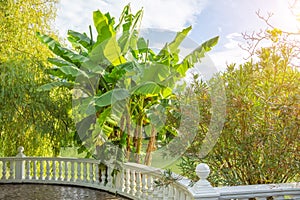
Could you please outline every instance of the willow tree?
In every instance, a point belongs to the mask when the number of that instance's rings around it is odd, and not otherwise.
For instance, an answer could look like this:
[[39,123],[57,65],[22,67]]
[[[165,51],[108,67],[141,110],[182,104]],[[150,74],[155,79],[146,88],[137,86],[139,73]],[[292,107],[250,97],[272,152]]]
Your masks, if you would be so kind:
[[15,155],[18,146],[24,146],[28,155],[50,155],[58,153],[61,142],[69,131],[68,128],[71,122],[67,114],[66,110],[69,104],[66,93],[63,89],[57,90],[50,92],[38,92],[37,88],[48,81],[48,76],[43,72],[48,68],[47,57],[51,56],[51,52],[41,44],[36,37],[35,32],[42,31],[54,35],[53,31],[51,31],[51,25],[56,15],[56,0],[43,1],[41,0],[19,0],[17,1],[7,0],[0,2],[0,78],[0,155]]

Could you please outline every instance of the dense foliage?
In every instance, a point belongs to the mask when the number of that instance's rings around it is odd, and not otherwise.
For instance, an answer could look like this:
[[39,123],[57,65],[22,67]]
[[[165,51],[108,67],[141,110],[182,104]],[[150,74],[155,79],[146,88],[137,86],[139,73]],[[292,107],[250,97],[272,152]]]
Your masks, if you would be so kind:
[[142,16],[142,10],[132,15],[129,5],[124,8],[117,24],[109,13],[104,14],[100,11],[94,11],[93,16],[94,24],[98,35],[94,38],[91,30],[89,35],[72,31],[68,31],[68,39],[73,45],[72,49],[66,48],[49,36],[42,34],[37,35],[44,42],[57,57],[48,59],[55,67],[48,72],[54,77],[54,81],[41,87],[42,90],[47,91],[59,86],[73,89],[73,113],[75,117],[78,138],[82,143],[81,150],[85,150],[101,159],[109,160],[113,162],[125,159],[150,165],[152,152],[157,148],[158,139],[163,140],[177,135],[176,126],[170,119],[180,120],[180,114],[178,110],[179,102],[173,90],[177,81],[184,77],[187,70],[192,67],[203,57],[205,52],[209,51],[217,42],[218,36],[204,43],[180,61],[179,56],[179,46],[191,29],[190,26],[177,34],[174,40],[167,44],[157,53],[149,48],[149,43],[143,38],[139,36],[139,26]]
[[[180,166],[185,175],[196,180],[196,175],[189,173],[194,170],[197,163],[202,162],[206,162],[211,168],[211,180],[214,185],[262,184],[265,183],[278,183],[299,180],[300,166],[300,153],[299,149],[300,139],[300,72],[295,66],[294,59],[295,54],[293,46],[290,47],[286,37],[281,35],[283,33],[279,29],[267,31],[266,38],[270,38],[273,42],[271,46],[262,48],[255,53],[258,58],[257,62],[251,61],[239,66],[233,65],[229,65],[226,71],[217,76],[224,79],[227,98],[227,118],[221,135],[216,145],[209,155],[203,158],[199,152],[202,144],[201,142],[208,129],[209,119],[211,114],[210,109],[210,103],[209,84],[203,83],[198,81],[194,81],[193,89],[198,93],[199,106],[203,113],[199,126],[198,140],[195,141],[185,155]],[[285,37],[282,41],[278,37]]]
[[53,34],[50,30],[52,21],[55,17],[56,10],[55,6],[56,0],[45,1],[39,0],[21,0],[15,1],[7,0],[5,1],[0,1],[0,73],[0,155],[5,156],[11,156],[16,155],[18,146],[24,146],[27,155],[54,155],[58,154],[61,143],[65,138],[69,132],[69,128],[72,128],[71,121],[66,111],[70,97],[68,99],[67,91],[62,90],[58,90],[50,92],[42,92],[36,91],[38,87],[49,81],[48,76],[45,75],[44,70],[48,68],[46,61],[51,54],[51,52],[41,44],[35,35],[36,31],[42,31]]

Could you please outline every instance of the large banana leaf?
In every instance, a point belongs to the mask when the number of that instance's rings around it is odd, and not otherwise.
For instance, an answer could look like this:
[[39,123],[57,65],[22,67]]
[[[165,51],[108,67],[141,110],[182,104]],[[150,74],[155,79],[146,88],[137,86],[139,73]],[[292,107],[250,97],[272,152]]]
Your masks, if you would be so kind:
[[191,30],[192,28],[192,26],[190,26],[184,29],[180,32],[178,32],[176,36],[172,42],[168,44],[165,45],[163,49],[159,52],[158,56],[160,57],[164,57],[166,53],[171,54],[177,54],[179,53],[179,49],[178,48],[182,42],[186,37]]
[[142,72],[142,74],[140,74],[140,82],[142,82],[153,81],[158,83],[163,81],[169,77],[170,75],[170,67],[168,66],[157,63],[152,63],[150,64],[140,65],[140,69]]
[[124,55],[128,50],[130,48],[135,49],[137,48],[138,34],[139,27],[143,12],[143,10],[141,10],[137,12],[136,15],[129,14],[129,15],[125,17],[125,22],[122,26],[123,28],[123,32],[121,36],[118,41],[119,44],[122,52]]
[[68,30],[68,39],[71,43],[75,44],[79,44],[85,48],[85,49],[89,51],[91,50],[94,43],[85,33],[83,34],[80,33],[72,30]]
[[187,70],[192,67],[197,63],[201,61],[199,60],[204,57],[206,52],[210,51],[212,47],[216,45],[218,41],[219,37],[217,36],[205,42],[198,47],[192,52],[184,58],[182,62],[177,66],[177,71],[181,74],[179,75],[184,76]]
[[112,20],[109,15],[106,15],[99,11],[100,10],[93,12],[93,17],[94,25],[98,33],[97,42],[98,44],[103,42],[111,38],[115,37],[116,33],[113,26]]
[[78,68],[78,67],[71,63],[66,61],[55,58],[49,58],[48,61],[53,64],[57,66],[57,68],[55,68],[48,70],[48,74],[49,73],[52,75],[59,77],[63,79],[70,80],[74,81],[76,77],[81,76],[86,77],[84,78],[89,78],[88,74],[84,71]]
[[90,54],[89,53],[89,57],[96,65],[99,64],[105,64],[109,63],[115,66],[126,62],[125,58],[121,55],[121,50],[116,39],[116,33],[113,26],[112,19],[108,16],[110,15],[105,15],[99,11],[95,11],[93,14],[93,18],[96,29],[98,33],[97,41],[93,47],[93,48]]
[[57,82],[53,82],[40,86],[38,89],[38,91],[49,91],[54,88],[59,87],[66,87],[71,89],[72,87],[73,89],[74,84],[69,82],[55,81]]
[[132,88],[131,91],[132,94],[143,95],[148,96],[157,95],[159,94],[161,90],[161,86],[154,82],[148,81],[150,82],[145,82],[141,84],[137,85],[137,86]]
[[95,97],[95,105],[99,107],[103,107],[114,104],[115,103],[118,101],[123,100],[129,97],[130,95],[128,90],[120,88],[121,89],[114,89],[107,92],[98,97]]
[[37,33],[37,37],[39,38],[41,42],[45,43],[48,47],[53,53],[67,61],[72,63],[76,65],[77,66],[81,66],[81,64],[89,60],[88,58],[79,54],[77,54],[70,50],[66,48],[64,48],[56,41],[52,38],[48,36],[43,34]]

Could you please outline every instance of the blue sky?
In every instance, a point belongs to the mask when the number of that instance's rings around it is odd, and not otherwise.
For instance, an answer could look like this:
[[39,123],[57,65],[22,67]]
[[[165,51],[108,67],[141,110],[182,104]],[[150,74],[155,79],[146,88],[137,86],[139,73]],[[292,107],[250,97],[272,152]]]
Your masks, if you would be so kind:
[[88,25],[92,23],[92,11],[99,9],[104,12],[110,12],[113,16],[118,17],[124,6],[130,2],[134,13],[143,6],[144,10],[144,16],[142,24],[142,28],[154,28],[163,29],[171,31],[178,31],[192,24],[193,28],[191,33],[189,39],[198,44],[214,36],[220,36],[220,42],[209,55],[219,70],[225,69],[226,63],[238,62],[237,63],[244,62],[243,57],[247,57],[246,52],[243,52],[237,45],[242,43],[241,33],[256,31],[266,28],[266,24],[258,18],[255,12],[260,10],[261,14],[267,16],[267,12],[275,14],[271,19],[272,23],[278,27],[286,30],[297,31],[297,22],[295,18],[291,13],[289,7],[294,0],[198,0],[124,0],[120,0],[116,1],[108,0],[61,0],[58,7],[58,16],[56,22],[57,29],[64,38],[68,29],[75,30],[81,32],[88,32]]

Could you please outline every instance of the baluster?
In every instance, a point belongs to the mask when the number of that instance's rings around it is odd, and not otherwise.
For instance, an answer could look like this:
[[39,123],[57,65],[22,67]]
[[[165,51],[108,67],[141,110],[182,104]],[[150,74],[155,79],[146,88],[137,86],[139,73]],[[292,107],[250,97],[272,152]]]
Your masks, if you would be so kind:
[[44,161],[46,162],[46,180],[50,180],[50,161],[48,160]]
[[95,175],[96,181],[95,179],[96,184],[99,184],[100,182],[99,177],[100,179],[99,175],[99,171],[100,173],[99,168],[99,164],[95,164],[96,168],[95,166]]
[[64,163],[65,170],[65,174],[64,181],[68,181],[68,175],[69,177],[68,168],[68,161],[64,161],[65,165]]
[[139,199],[140,198],[142,193],[141,190],[142,189],[141,184],[141,174],[139,171],[135,173],[136,177],[136,195]]
[[50,171],[50,161],[48,160],[46,160],[46,180],[50,180],[50,174],[51,176]]
[[7,162],[5,161],[3,161],[2,164],[2,180],[6,180],[6,175],[7,171],[6,170],[6,166]]
[[29,180],[31,179],[30,174],[30,170],[31,166],[30,165],[31,161],[29,160],[27,160],[26,163],[27,163],[26,172],[26,179]]
[[183,191],[179,190],[178,189],[179,195],[179,199],[185,199],[185,195]]
[[[187,194],[186,194],[186,200],[194,200],[193,196],[192,198],[191,195]],[[241,198],[240,200],[242,200]],[[247,198],[247,200],[248,200],[248,199]]]
[[141,174],[142,178],[142,199],[146,199],[148,195],[147,194],[147,176],[149,176],[145,174]]
[[167,200],[169,196],[169,186],[165,187],[163,187],[163,199],[166,199]]
[[174,187],[171,185],[169,185],[168,188],[168,198],[166,199],[170,200],[174,200]]
[[74,161],[71,161],[71,177],[70,181],[73,182],[75,181],[75,172]]
[[109,166],[107,166],[107,182],[106,187],[111,188],[112,186],[112,176],[111,173],[112,175],[112,171],[113,169]]
[[35,159],[33,162],[33,179],[36,180],[37,180],[37,162]]
[[39,179],[42,180],[44,180],[44,171],[43,160],[41,160],[39,161],[40,165],[40,175]]
[[107,170],[106,169],[102,167],[101,172],[101,180],[100,184],[101,186],[105,186],[106,178],[106,174]]
[[56,171],[56,162],[54,159],[52,162],[52,180],[56,181],[57,180]]
[[63,176],[62,178],[63,173],[62,170],[63,170],[62,166],[62,162],[60,159],[59,164],[59,180],[62,181],[63,181]]
[[80,182],[82,180],[81,177],[81,162],[77,162],[77,182]]
[[125,174],[126,172],[125,177],[125,191],[128,195],[130,192],[130,169],[126,169],[126,170]]
[[88,182],[87,179],[87,164],[85,161],[83,164],[83,182]]
[[15,169],[14,171],[15,166],[15,162],[11,160],[10,163],[9,179],[14,179],[15,178],[14,176],[15,172],[14,174]]
[[120,192],[124,192],[125,190],[125,172],[122,168],[119,173],[120,173],[119,176],[120,180],[119,178],[119,188],[118,188]]
[[148,199],[153,197],[153,183],[152,176],[149,174],[147,174],[147,193]]
[[179,199],[180,197],[180,193],[178,189],[176,187],[175,192],[174,199]]
[[130,187],[131,191],[130,189],[130,194],[134,196],[136,192],[136,175],[135,177],[136,173],[135,175],[135,170],[132,169],[131,172],[130,183]]
[[160,200],[159,197],[160,188],[158,187],[154,188],[154,186],[152,186],[153,188],[153,200]]
[[[157,198],[160,200],[164,199],[164,188],[163,187],[159,187],[158,189],[157,187],[158,193]],[[181,200],[185,199],[183,198],[181,199],[179,200]]]
[[89,183],[93,183],[94,181],[94,177],[93,172],[94,174],[93,168],[93,164],[91,163],[89,163]]

